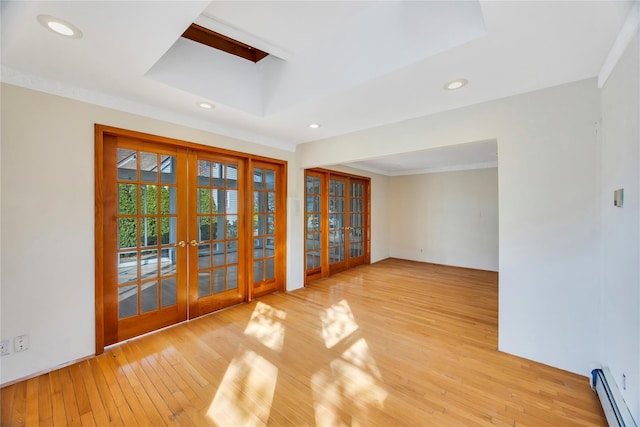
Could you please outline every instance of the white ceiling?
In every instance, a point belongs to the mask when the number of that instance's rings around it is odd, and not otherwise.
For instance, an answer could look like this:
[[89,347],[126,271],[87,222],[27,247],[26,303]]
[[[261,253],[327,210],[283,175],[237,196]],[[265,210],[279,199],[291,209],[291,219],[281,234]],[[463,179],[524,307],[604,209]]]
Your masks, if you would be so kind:
[[[361,1],[345,2],[321,1],[2,1],[2,81],[293,151],[298,144],[591,77],[596,77],[634,1]],[[396,175],[403,170],[437,170],[456,164],[488,164],[485,142],[451,149],[447,166],[443,149],[389,160],[373,159],[358,166]],[[193,21],[273,54],[255,64],[179,37]],[[84,33],[81,39],[66,39],[42,27],[36,17],[42,14],[56,16],[77,25]],[[469,85],[458,91],[443,91],[445,82],[462,77],[469,80]],[[212,110],[201,110],[196,103],[207,100],[217,106]],[[308,129],[308,123],[321,123],[319,130]],[[416,157],[427,163],[415,165]]]

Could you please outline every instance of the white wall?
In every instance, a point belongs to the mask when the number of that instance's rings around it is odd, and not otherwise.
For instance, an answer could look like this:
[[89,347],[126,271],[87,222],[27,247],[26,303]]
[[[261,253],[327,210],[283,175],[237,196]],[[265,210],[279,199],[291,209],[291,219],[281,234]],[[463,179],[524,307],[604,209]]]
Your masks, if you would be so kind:
[[[639,61],[640,37],[637,33],[634,39],[613,71],[602,90],[602,115],[601,180],[603,289],[602,296],[604,365],[609,366],[636,421],[640,421],[640,204],[640,87],[639,82],[640,70]],[[624,187],[624,204],[622,208],[613,207],[613,190]],[[625,373],[627,389],[622,390],[622,377]]]
[[[289,161],[289,200],[299,200],[299,176],[294,153],[267,147],[42,93],[2,84],[1,115],[1,193],[2,199],[0,232],[2,236],[0,249],[2,253],[0,335],[5,340],[26,332],[30,337],[30,350],[1,358],[1,382],[5,383],[93,354],[95,350],[94,279],[94,123],[98,123],[281,159]],[[290,212],[287,248],[287,284],[290,289],[303,286],[302,253],[302,218]]]
[[389,251],[391,257],[478,269],[498,271],[498,168],[485,169],[391,177],[388,202],[390,234],[390,246]]
[[362,131],[300,146],[299,151],[301,168],[377,157],[400,152],[410,152],[434,147],[494,139],[498,140],[499,186],[499,255],[500,273],[499,296],[499,348],[504,351],[585,375],[600,361],[596,338],[600,320],[593,313],[599,291],[599,201],[596,163],[598,154],[594,124],[600,117],[600,98],[595,79],[577,82]]

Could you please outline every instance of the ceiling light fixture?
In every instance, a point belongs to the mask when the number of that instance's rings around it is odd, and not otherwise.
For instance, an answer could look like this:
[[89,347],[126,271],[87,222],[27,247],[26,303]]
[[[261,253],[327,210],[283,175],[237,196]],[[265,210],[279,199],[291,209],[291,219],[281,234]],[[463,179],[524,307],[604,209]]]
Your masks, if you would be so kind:
[[468,83],[468,79],[458,79],[451,81],[444,85],[444,89],[449,90],[454,90],[459,89],[463,87]]
[[205,102],[198,102],[197,104],[200,108],[207,109],[213,109],[213,105],[209,103]]
[[312,123],[307,126],[312,129],[316,129],[320,128],[321,125],[317,123]]
[[68,22],[52,16],[46,15],[39,15],[37,18],[41,25],[57,34],[70,38],[81,38],[83,35],[81,31],[76,27],[72,24]]

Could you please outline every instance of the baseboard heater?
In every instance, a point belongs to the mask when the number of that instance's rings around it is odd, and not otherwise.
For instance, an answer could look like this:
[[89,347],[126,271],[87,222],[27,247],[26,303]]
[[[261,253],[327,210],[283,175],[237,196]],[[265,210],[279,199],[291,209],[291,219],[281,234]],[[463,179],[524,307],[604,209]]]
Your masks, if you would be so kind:
[[599,398],[608,423],[610,427],[637,427],[637,426],[613,378],[613,376],[608,368],[602,369],[594,369],[592,372],[592,387]]

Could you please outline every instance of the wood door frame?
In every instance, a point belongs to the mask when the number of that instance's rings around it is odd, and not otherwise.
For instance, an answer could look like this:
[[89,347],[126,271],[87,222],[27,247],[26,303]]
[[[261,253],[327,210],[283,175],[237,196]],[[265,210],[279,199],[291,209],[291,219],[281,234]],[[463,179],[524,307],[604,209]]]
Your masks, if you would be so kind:
[[[312,281],[320,278],[324,278],[330,276],[329,249],[329,183],[332,177],[347,178],[349,183],[351,179],[363,181],[365,185],[365,217],[364,221],[366,229],[363,245],[364,257],[364,264],[371,264],[371,178],[353,174],[322,168],[311,168],[304,171],[304,213],[303,217],[305,242],[303,246],[304,278],[305,286]],[[307,275],[306,262],[306,241],[307,229],[306,218],[307,214],[306,203],[306,180],[307,176],[321,177],[321,264],[320,271],[314,270]],[[349,249],[345,245],[345,250]],[[347,269],[352,268],[347,265]]]
[[[123,137],[135,139],[140,141],[167,145],[222,155],[226,155],[245,159],[249,165],[253,160],[278,165],[282,170],[280,185],[276,196],[280,201],[281,211],[277,217],[282,224],[277,235],[282,247],[278,249],[276,257],[280,255],[276,268],[280,269],[282,273],[277,287],[277,291],[284,291],[286,287],[286,270],[287,208],[286,204],[287,190],[287,161],[196,143],[95,123],[94,128],[94,204],[95,280],[94,286],[95,290],[95,355],[104,353],[105,343],[105,288],[104,280],[105,266],[104,262],[105,242],[104,226],[105,222],[104,202],[105,204],[104,148],[105,138],[112,137]],[[252,296],[249,292],[245,290],[247,301]],[[247,281],[247,290],[254,283]]]

